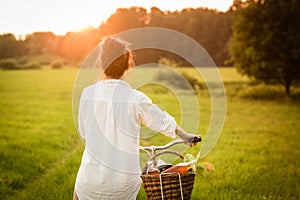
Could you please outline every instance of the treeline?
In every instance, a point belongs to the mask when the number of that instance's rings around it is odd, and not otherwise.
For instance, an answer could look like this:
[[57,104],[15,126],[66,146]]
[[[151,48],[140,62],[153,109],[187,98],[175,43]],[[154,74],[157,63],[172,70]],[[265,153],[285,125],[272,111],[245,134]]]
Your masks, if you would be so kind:
[[[149,13],[145,8],[137,7],[131,8],[121,8],[111,15],[106,22],[102,23],[98,28],[89,27],[79,32],[70,32],[63,36],[58,36],[50,32],[36,32],[28,35],[23,39],[16,39],[13,34],[5,34],[0,36],[0,59],[7,58],[12,58],[24,56],[49,55],[62,57],[66,61],[70,63],[80,63],[105,35],[117,33],[134,28],[145,27],[162,27],[176,30],[189,36],[201,44],[208,52],[218,66],[222,66],[229,57],[228,45],[232,32],[231,26],[232,22],[232,17],[234,13],[233,8],[225,13],[213,10],[203,8],[193,9],[184,9],[180,11],[170,12],[164,12],[154,6]],[[143,50],[143,52],[137,52],[138,56],[137,64],[152,62],[157,62],[163,55],[175,61],[180,61],[183,65],[187,65],[188,63],[175,55],[157,50]]]

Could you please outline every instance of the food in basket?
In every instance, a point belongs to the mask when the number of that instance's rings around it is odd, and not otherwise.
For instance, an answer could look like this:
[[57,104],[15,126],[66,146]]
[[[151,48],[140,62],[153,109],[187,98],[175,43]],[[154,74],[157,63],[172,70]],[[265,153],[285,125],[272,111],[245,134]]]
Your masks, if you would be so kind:
[[173,173],[171,172],[183,174],[189,171],[189,169],[193,168],[193,167],[195,164],[195,160],[193,161],[181,163],[179,163],[174,166],[169,168],[162,172],[163,173]]
[[172,167],[174,165],[168,164],[163,164],[165,165],[161,165],[156,168],[160,170],[160,172],[161,172],[166,170]]
[[156,167],[152,165],[148,165],[150,166],[145,166],[142,172],[142,174],[152,174],[150,175],[160,174],[161,171]]

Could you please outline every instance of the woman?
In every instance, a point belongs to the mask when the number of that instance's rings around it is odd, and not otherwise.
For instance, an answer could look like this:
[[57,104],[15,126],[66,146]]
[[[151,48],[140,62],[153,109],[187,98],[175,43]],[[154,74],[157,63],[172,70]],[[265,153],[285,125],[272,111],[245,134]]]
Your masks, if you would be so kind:
[[112,36],[104,39],[99,45],[99,66],[103,69],[104,73],[101,79],[96,83],[84,89],[81,96],[79,109],[78,124],[80,134],[86,145],[84,151],[80,168],[78,172],[75,185],[74,198],[82,200],[89,199],[107,199],[111,200],[116,199],[132,200],[136,198],[141,182],[140,178],[139,151],[139,143],[140,127],[142,123],[153,130],[174,138],[177,135],[182,138],[187,145],[192,146],[197,144],[192,142],[195,136],[186,132],[179,127],[173,117],[159,109],[146,95],[139,91],[131,88],[129,84],[121,79],[133,63],[133,55],[126,42],[118,38]]

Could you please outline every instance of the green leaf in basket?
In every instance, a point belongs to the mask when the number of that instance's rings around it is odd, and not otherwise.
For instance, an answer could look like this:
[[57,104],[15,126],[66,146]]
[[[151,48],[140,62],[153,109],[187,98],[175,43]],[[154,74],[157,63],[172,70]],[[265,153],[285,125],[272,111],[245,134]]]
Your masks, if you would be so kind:
[[186,154],[184,158],[184,162],[189,162],[195,160],[195,157],[191,154]]
[[[184,162],[188,162],[195,161],[195,157],[191,154],[186,154],[184,158]],[[197,163],[193,164],[192,168],[194,172],[195,170],[196,172],[196,168],[195,164]]]

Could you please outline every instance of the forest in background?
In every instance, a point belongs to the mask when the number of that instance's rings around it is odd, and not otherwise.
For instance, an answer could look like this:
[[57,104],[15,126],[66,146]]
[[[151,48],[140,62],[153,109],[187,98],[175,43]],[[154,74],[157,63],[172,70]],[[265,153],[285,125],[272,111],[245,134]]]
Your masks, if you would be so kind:
[[[74,64],[80,64],[84,59],[101,40],[105,35],[114,34],[134,28],[149,27],[159,27],[168,28],[185,34],[192,38],[202,45],[213,59],[217,66],[224,66],[229,58],[229,40],[232,34],[232,17],[235,13],[233,6],[225,13],[205,8],[200,8],[194,9],[190,8],[172,12],[168,11],[164,12],[153,6],[150,11],[140,7],[120,8],[97,28],[91,27],[85,28],[79,32],[69,32],[62,36],[56,35],[51,32],[35,32],[31,34],[27,34],[22,40],[17,38],[11,33],[0,35],[0,59],[16,59],[18,65],[28,65],[28,57],[45,55],[42,58],[42,64],[50,64],[53,60],[58,58],[65,63]],[[147,49],[147,50],[137,50],[137,64],[151,63],[157,63],[161,57],[167,57],[172,60],[177,61],[186,66],[190,64],[177,55],[159,50]]]

